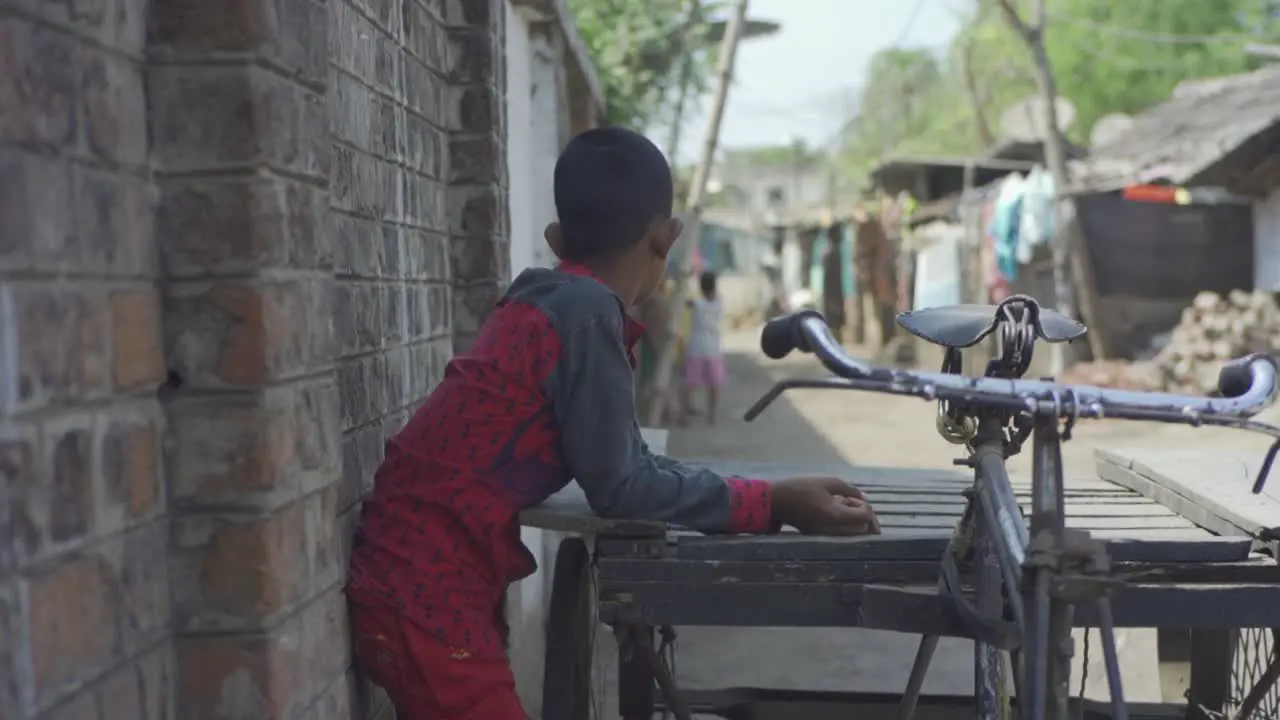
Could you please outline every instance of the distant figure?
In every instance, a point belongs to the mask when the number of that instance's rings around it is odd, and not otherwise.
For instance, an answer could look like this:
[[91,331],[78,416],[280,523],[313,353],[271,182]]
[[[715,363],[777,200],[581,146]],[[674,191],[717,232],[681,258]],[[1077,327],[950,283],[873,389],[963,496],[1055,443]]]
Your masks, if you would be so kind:
[[708,424],[714,424],[716,417],[718,391],[727,381],[727,373],[721,345],[720,329],[723,313],[722,306],[717,294],[717,278],[714,272],[706,271],[699,277],[701,297],[690,300],[692,320],[686,353],[685,372],[686,385],[691,391],[705,387],[707,402],[706,412]]
[[843,329],[846,322],[845,300],[843,286],[844,273],[840,242],[841,238],[839,226],[833,225],[828,232],[828,244],[822,260],[823,279],[822,296],[822,312],[834,335],[843,342]]

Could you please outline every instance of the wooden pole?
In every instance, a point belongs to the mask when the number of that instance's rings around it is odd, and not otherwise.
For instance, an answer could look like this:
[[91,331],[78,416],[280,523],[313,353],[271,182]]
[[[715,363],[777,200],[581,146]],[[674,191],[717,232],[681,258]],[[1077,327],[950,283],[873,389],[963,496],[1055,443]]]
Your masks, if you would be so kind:
[[718,145],[719,135],[733,73],[737,47],[744,28],[749,0],[736,0],[721,46],[717,70],[717,84],[700,159],[689,191],[687,219],[683,240],[678,246],[681,259],[679,270],[682,275],[678,280],[670,306],[670,324],[667,335],[671,340],[667,342],[657,363],[653,383],[653,401],[650,406],[647,425],[656,426],[661,420],[676,359],[676,339],[679,328],[679,322],[688,294],[688,278],[684,275],[689,267],[700,232],[705,190]]
[[[1073,198],[1066,194],[1069,184],[1066,155],[1058,119],[1056,103],[1057,96],[1056,83],[1044,43],[1046,16],[1045,0],[1036,0],[1035,19],[1030,23],[1025,22],[1015,8],[1012,0],[996,0],[1009,26],[1019,35],[1031,54],[1034,64],[1034,73],[1045,109],[1044,138],[1045,159],[1059,194],[1059,209],[1053,242],[1053,270],[1058,309],[1069,316],[1078,318],[1082,315],[1096,329],[1086,336],[1094,360],[1105,360],[1108,355],[1104,334],[1097,308],[1097,297],[1088,250],[1078,221]],[[1065,344],[1050,345],[1053,375],[1059,375],[1065,368]]]
[[688,0],[688,14],[683,31],[681,46],[682,55],[678,79],[677,96],[669,133],[666,151],[673,168],[677,162],[683,122],[688,100],[689,88],[692,81],[693,59],[690,37],[692,28],[696,26],[701,14],[701,0]]

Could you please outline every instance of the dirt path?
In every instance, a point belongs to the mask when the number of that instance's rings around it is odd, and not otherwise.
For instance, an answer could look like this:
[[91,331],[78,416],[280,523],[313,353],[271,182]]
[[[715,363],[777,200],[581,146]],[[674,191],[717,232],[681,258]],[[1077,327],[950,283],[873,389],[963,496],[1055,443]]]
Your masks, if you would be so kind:
[[[939,439],[934,428],[934,406],[916,399],[852,392],[795,391],[781,398],[753,423],[742,422],[742,414],[778,377],[801,374],[819,375],[823,372],[811,358],[801,356],[767,364],[756,348],[757,334],[736,333],[725,338],[732,385],[725,391],[718,425],[708,427],[696,419],[689,427],[672,431],[668,451],[680,458],[731,458],[749,460],[890,466],[949,467],[958,450]],[[707,688],[737,686],[889,692],[900,692],[918,641],[912,636],[864,630],[685,628],[681,630],[680,675],[684,686]],[[1241,434],[1144,424],[1115,422],[1082,424],[1063,451],[1068,477],[1094,476],[1093,449],[1099,444],[1151,444],[1171,447],[1191,444],[1265,446],[1260,440]],[[1124,669],[1127,695],[1132,701],[1159,701],[1153,630],[1124,632],[1122,655],[1129,658]],[[972,644],[956,640],[944,640],[925,688],[926,693],[967,694],[972,692]],[[1029,453],[1010,461],[1014,473],[1030,472]],[[1089,696],[1104,697],[1105,686],[1090,683]],[[786,657],[786,662],[758,663],[759,657]]]

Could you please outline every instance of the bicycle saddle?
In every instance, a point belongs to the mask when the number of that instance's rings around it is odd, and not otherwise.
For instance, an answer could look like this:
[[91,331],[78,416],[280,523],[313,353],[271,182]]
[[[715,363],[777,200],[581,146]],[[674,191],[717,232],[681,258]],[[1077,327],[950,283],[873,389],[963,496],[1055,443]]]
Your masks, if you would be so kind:
[[[934,344],[955,349],[967,348],[977,344],[989,335],[1003,319],[998,306],[970,304],[928,308],[900,313],[896,319],[899,325],[912,334]],[[1069,342],[1082,336],[1088,331],[1084,325],[1054,310],[1039,307],[1035,313],[1037,337],[1049,343]]]

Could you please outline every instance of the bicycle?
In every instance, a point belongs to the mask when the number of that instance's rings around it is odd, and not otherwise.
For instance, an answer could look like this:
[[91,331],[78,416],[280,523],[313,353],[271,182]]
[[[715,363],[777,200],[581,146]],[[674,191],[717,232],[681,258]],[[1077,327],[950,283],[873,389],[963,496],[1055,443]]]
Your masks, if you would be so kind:
[[[946,348],[941,372],[919,372],[871,365],[847,355],[819,312],[807,310],[770,320],[762,331],[761,346],[766,356],[778,360],[795,350],[814,354],[836,378],[781,380],[747,412],[745,419],[751,421],[783,391],[794,388],[848,389],[912,396],[938,402],[937,430],[948,442],[967,447],[967,456],[957,461],[975,472],[967,506],[942,558],[939,591],[976,641],[975,701],[979,720],[1007,718],[1009,702],[1004,680],[1011,671],[1020,716],[1028,720],[1068,720],[1073,608],[1091,603],[1098,621],[1113,720],[1127,720],[1109,595],[1124,579],[1112,576],[1105,545],[1085,531],[1065,527],[1061,449],[1079,418],[1104,418],[1222,426],[1265,433],[1273,438],[1252,491],[1260,494],[1280,446],[1280,429],[1248,419],[1273,403],[1277,393],[1277,366],[1273,359],[1255,354],[1230,362],[1220,371],[1218,397],[1197,397],[1057,384],[1051,379],[1025,380],[1037,341],[1062,344],[1084,336],[1086,326],[1018,294],[995,306],[959,305],[899,314],[897,323],[915,336]],[[1030,519],[1024,518],[1004,465],[1030,438],[1033,455]],[[900,720],[911,720],[938,638],[925,635],[921,641],[899,710]],[[997,349],[982,378],[960,375],[962,352],[994,336]],[[970,599],[961,585],[960,563],[967,560],[976,568],[975,597]]]

